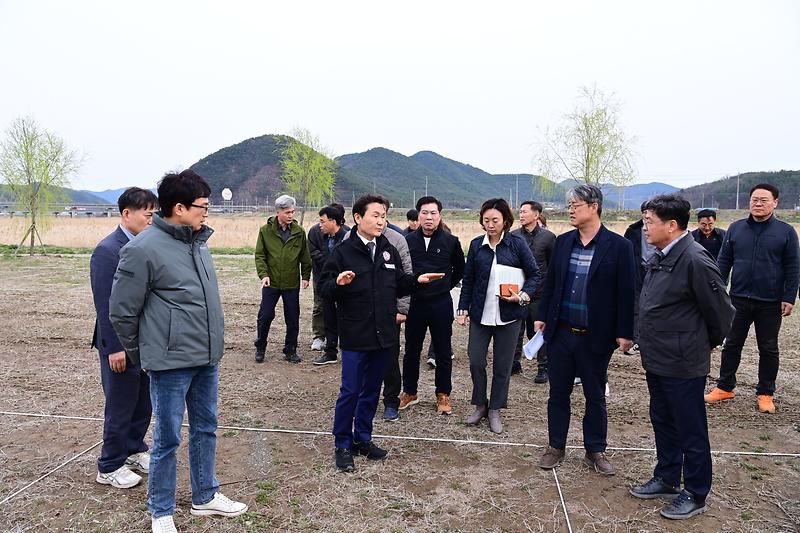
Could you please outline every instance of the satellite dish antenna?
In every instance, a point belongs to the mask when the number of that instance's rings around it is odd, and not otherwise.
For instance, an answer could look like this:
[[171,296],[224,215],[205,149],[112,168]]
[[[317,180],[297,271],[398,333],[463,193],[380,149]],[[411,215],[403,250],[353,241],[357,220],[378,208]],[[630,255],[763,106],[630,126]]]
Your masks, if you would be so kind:
[[229,201],[232,199],[232,192],[229,188],[225,188],[221,191],[221,195],[224,201]]

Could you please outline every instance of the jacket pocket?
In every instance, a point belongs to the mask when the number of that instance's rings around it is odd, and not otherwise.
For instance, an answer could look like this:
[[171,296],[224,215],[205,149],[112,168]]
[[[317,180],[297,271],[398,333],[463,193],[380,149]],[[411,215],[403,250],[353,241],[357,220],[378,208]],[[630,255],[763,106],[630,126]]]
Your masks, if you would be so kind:
[[174,309],[170,309],[169,317],[168,350],[171,351],[176,350],[180,344],[183,328],[181,327],[182,313],[180,309],[172,308]]

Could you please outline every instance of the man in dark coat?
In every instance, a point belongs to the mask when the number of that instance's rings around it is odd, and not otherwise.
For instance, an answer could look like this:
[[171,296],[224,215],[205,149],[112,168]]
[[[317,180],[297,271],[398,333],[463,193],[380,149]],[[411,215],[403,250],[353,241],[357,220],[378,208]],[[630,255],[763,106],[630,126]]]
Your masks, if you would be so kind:
[[382,382],[393,350],[398,342],[397,329],[397,296],[410,294],[415,282],[426,283],[443,278],[445,274],[422,274],[416,279],[403,271],[399,254],[382,233],[386,222],[386,202],[381,196],[364,195],[353,204],[354,226],[349,237],[334,249],[323,269],[320,286],[323,297],[336,301],[339,323],[339,334],[342,351],[342,379],[339,396],[336,403],[333,431],[335,439],[335,464],[341,472],[354,472],[353,452],[374,460],[384,459],[388,453],[372,442],[372,428]]
[[124,192],[117,201],[121,217],[119,226],[96,246],[90,261],[90,277],[96,316],[92,346],[98,349],[100,358],[101,380],[106,403],[104,417],[103,444],[97,463],[98,467],[97,482],[119,488],[129,488],[138,484],[142,478],[132,470],[148,473],[150,458],[144,438],[150,423],[152,409],[149,391],[149,378],[140,365],[129,360],[109,319],[109,300],[121,248],[152,223],[153,212],[158,206],[157,197],[151,191],[132,186]]
[[564,459],[570,416],[570,398],[576,377],[580,376],[587,409],[583,419],[584,462],[604,475],[614,475],[614,468],[604,453],[607,445],[607,414],[605,394],[608,367],[612,353],[618,346],[622,352],[632,347],[635,270],[631,242],[603,227],[601,220],[603,194],[597,186],[580,184],[569,192],[568,211],[571,225],[577,229],[561,235],[557,238],[543,291],[535,328],[543,331],[548,347],[549,380],[548,421],[549,445],[540,462],[540,468],[553,469]]
[[703,209],[697,213],[697,218],[699,227],[691,232],[692,237],[707,250],[709,251],[716,261],[722,246],[726,231],[715,227],[716,217],[716,212],[711,209]]
[[[711,488],[712,468],[705,404],[703,398],[705,380],[710,368],[710,352],[728,333],[734,312],[722,278],[711,254],[692,239],[687,230],[690,213],[690,203],[678,195],[660,195],[647,202],[645,214],[645,232],[648,241],[659,249],[649,263],[640,299],[640,352],[650,395],[650,416],[655,436],[658,463],[650,480],[631,489],[631,494],[640,499],[668,498],[673,501],[660,511],[664,517],[675,519],[689,518],[706,510],[705,499]],[[685,490],[680,490],[682,473]]]

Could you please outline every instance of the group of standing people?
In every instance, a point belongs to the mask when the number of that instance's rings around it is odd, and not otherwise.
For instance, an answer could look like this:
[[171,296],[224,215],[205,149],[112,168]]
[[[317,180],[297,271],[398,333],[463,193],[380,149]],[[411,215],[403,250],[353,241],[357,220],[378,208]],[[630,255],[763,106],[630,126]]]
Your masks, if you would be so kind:
[[[383,387],[386,421],[419,402],[419,365],[425,334],[430,332],[435,370],[435,407],[442,416],[452,414],[452,322],[469,327],[468,352],[474,410],[465,421],[474,426],[486,418],[491,432],[503,433],[502,410],[507,406],[510,375],[514,374],[525,333],[542,332],[547,345],[539,351],[536,383],[548,383],[548,444],[539,464],[544,469],[556,468],[564,459],[575,379],[579,377],[586,402],[583,424],[584,462],[603,475],[616,473],[607,455],[607,414],[605,394],[609,362],[615,349],[629,353],[636,343],[647,378],[658,462],[651,480],[630,489],[637,498],[670,498],[661,515],[680,520],[704,511],[712,478],[705,403],[731,399],[742,348],[750,323],[755,322],[760,354],[758,409],[771,413],[778,365],[777,336],[781,317],[791,314],[800,275],[797,236],[792,227],[773,217],[779,191],[762,183],[751,190],[751,216],[722,234],[713,227],[715,212],[700,211],[700,234],[688,232],[691,205],[679,195],[660,195],[642,205],[643,218],[622,237],[608,230],[601,222],[603,195],[599,188],[583,184],[569,191],[567,209],[573,230],[556,237],[540,225],[541,205],[530,200],[519,207],[521,228],[510,232],[515,216],[505,199],[489,199],[480,207],[479,222],[484,232],[469,243],[465,259],[459,239],[450,233],[441,218],[442,204],[433,196],[421,197],[405,231],[387,223],[388,200],[378,195],[363,195],[352,208],[354,227],[346,227],[344,208],[334,203],[319,210],[320,222],[306,234],[294,219],[295,200],[285,194],[276,200],[276,212],[258,232],[255,260],[262,291],[255,345],[255,361],[265,361],[268,334],[278,300],[282,298],[286,331],[282,350],[286,362],[298,363],[299,291],[314,280],[313,332],[320,366],[341,361],[341,385],[334,412],[334,464],[343,473],[355,470],[354,454],[380,461],[389,454],[372,440],[373,421]],[[94,342],[99,351],[106,408],[103,451],[98,462],[97,482],[127,489],[142,480],[133,470],[148,474],[148,504],[154,531],[174,531],[176,450],[180,443],[184,409],[189,412],[189,457],[192,488],[192,514],[238,516],[248,507],[223,496],[215,475],[218,365],[223,353],[223,316],[213,263],[206,242],[213,231],[206,224],[211,189],[202,177],[189,170],[162,178],[157,196],[134,187],[120,197],[121,226],[99,244],[91,259],[92,287],[97,314]],[[703,398],[712,349],[724,342],[719,386]],[[152,411],[156,421],[151,451],[143,441]],[[400,334],[405,322],[405,354],[400,362]],[[487,373],[489,344],[492,348],[491,388]],[[450,291],[461,283],[456,310]],[[731,269],[733,304],[725,290]]]

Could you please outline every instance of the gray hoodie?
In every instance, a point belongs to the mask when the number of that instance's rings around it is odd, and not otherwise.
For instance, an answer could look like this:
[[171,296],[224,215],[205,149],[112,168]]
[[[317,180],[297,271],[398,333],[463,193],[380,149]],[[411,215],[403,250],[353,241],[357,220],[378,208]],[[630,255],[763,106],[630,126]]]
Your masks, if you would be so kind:
[[207,226],[196,232],[188,226],[176,226],[154,214],[152,228],[144,231],[122,248],[110,298],[109,318],[127,354],[134,363],[140,363],[143,369],[157,371],[215,364],[222,358],[224,347],[224,319],[213,262],[206,242],[214,230]]

